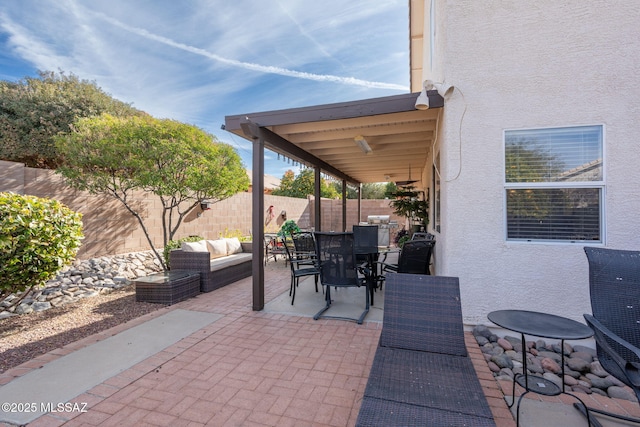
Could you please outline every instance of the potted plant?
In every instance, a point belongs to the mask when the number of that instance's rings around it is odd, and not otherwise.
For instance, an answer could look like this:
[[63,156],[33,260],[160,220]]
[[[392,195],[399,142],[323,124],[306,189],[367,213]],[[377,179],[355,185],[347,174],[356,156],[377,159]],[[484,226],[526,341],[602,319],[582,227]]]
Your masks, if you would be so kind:
[[419,197],[425,192],[415,190],[414,186],[408,186],[399,189],[391,195],[396,198],[390,202],[390,206],[394,209],[394,213],[399,216],[406,217],[409,221],[409,228],[412,233],[420,230],[423,226],[425,230],[428,223],[428,198],[424,197]]
[[287,237],[287,235],[290,236],[294,233],[298,233],[301,231],[294,220],[286,220],[282,225],[279,231],[278,231],[277,235],[283,238]]

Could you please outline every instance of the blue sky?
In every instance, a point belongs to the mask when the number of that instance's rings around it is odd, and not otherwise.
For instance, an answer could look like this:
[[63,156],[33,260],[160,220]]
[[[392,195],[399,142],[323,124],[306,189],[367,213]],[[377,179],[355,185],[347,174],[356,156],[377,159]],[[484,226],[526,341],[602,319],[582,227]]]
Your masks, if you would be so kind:
[[[37,70],[63,71],[94,82],[109,94],[159,118],[169,118],[196,125],[235,147],[247,167],[251,167],[251,143],[221,129],[225,116],[230,115],[347,101],[405,93],[409,90],[408,5],[406,0],[119,0],[1,0],[0,5],[0,80],[16,81],[27,76],[37,76]],[[266,172],[279,178],[291,166],[267,151]]]

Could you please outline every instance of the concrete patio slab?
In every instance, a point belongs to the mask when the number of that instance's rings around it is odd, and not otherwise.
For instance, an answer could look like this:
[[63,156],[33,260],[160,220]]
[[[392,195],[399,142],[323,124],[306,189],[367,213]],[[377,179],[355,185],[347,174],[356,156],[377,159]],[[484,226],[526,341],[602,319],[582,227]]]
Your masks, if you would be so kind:
[[[534,427],[558,426],[569,427],[583,427],[587,426],[587,420],[572,404],[538,401],[531,399],[523,399],[520,408],[520,425]],[[621,427],[635,425],[626,422],[601,415],[597,415],[596,419],[604,427]],[[515,420],[516,414],[516,410],[515,405],[511,409]],[[508,400],[511,400],[509,396]]]
[[[270,313],[306,317],[313,317],[325,304],[324,296],[321,285],[318,285],[319,290],[316,294],[313,277],[301,280],[296,292],[296,298],[292,306],[288,290],[284,292],[265,305],[264,311]],[[333,302],[331,308],[324,314],[328,316],[351,317],[358,317],[365,308],[365,287],[359,288],[339,288],[330,290]],[[383,322],[384,291],[378,290],[374,296],[375,305],[371,306],[369,311],[364,321],[377,322]]]

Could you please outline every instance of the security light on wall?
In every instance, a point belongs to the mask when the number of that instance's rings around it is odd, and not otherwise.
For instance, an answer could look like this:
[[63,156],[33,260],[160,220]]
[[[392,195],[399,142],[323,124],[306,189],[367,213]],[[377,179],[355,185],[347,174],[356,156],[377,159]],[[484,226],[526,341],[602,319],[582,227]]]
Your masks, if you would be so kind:
[[363,136],[359,135],[354,138],[354,140],[358,145],[363,152],[368,155],[372,153],[372,149],[371,148]]
[[[423,84],[423,88],[416,100],[415,108],[419,110],[426,110],[432,107],[443,107],[443,97],[449,95],[454,90],[454,86],[444,83],[436,83],[431,80],[425,80]],[[430,102],[429,96],[433,96]],[[434,105],[431,104],[435,101]]]
[[415,107],[415,108],[419,110],[425,110],[429,109],[429,99],[427,95],[427,90],[424,86],[422,90],[416,100]]

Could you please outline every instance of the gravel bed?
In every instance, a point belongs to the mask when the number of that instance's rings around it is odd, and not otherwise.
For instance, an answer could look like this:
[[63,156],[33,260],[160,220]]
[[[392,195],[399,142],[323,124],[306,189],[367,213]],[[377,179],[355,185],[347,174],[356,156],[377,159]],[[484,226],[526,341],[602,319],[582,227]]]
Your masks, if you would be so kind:
[[0,319],[0,373],[26,362],[38,356],[86,337],[123,323],[164,307],[162,304],[154,304],[135,301],[135,285],[132,284],[109,293],[80,300],[41,312]]

